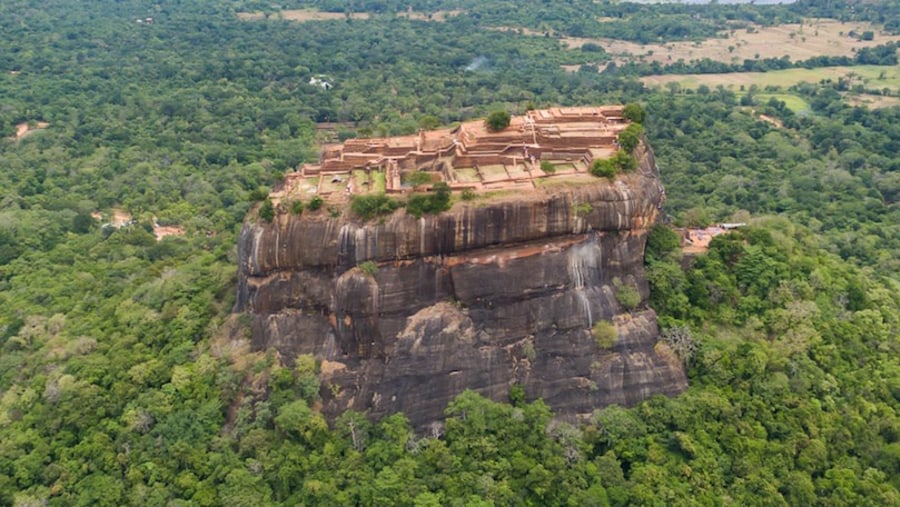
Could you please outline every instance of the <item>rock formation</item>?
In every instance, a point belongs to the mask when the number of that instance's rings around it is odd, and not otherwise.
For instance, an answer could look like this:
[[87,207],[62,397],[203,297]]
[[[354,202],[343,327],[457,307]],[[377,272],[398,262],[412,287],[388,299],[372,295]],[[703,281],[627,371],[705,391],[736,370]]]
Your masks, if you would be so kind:
[[[527,399],[543,398],[560,416],[575,417],[612,403],[631,405],[655,394],[675,395],[686,388],[686,378],[678,360],[657,344],[658,332],[655,313],[645,305],[649,291],[643,272],[643,253],[648,227],[654,223],[664,194],[651,151],[643,142],[635,152],[639,168],[612,181],[581,174],[527,193],[507,193],[457,203],[447,212],[415,218],[401,209],[379,219],[364,222],[348,212],[278,213],[271,223],[249,217],[240,233],[238,298],[235,309],[251,314],[254,347],[276,349],[287,363],[299,354],[311,354],[321,361],[323,410],[331,417],[346,409],[365,411],[376,417],[402,410],[419,429],[441,419],[447,402],[467,388],[496,400],[506,400],[511,386],[523,385]],[[598,321],[612,321],[619,337],[611,344],[595,339],[592,329]],[[627,310],[616,293],[630,288],[641,296],[639,305]]]

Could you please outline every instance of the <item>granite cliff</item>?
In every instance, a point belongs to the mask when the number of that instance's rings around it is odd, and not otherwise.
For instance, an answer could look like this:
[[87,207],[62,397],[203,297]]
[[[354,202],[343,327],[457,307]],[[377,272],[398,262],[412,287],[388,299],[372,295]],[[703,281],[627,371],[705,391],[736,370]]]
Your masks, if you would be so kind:
[[[239,237],[239,296],[234,310],[250,313],[254,346],[259,349],[275,348],[287,363],[299,354],[311,354],[321,361],[323,410],[330,417],[346,409],[365,411],[375,417],[402,410],[419,429],[442,418],[445,404],[466,388],[496,400],[506,400],[511,386],[522,385],[528,399],[543,398],[560,416],[575,417],[612,403],[631,405],[655,394],[675,395],[686,388],[686,377],[678,361],[658,343],[657,315],[645,305],[649,291],[643,272],[643,254],[647,232],[665,196],[651,150],[642,142],[634,152],[639,168],[612,181],[584,175],[526,193],[510,192],[456,204],[447,212],[415,218],[401,209],[381,219],[362,221],[350,213],[306,212],[300,216],[280,211],[271,223],[249,217]],[[612,344],[597,343],[591,328],[600,320],[612,321],[619,336]],[[615,295],[620,286],[630,286],[640,294],[640,303],[629,311]]]

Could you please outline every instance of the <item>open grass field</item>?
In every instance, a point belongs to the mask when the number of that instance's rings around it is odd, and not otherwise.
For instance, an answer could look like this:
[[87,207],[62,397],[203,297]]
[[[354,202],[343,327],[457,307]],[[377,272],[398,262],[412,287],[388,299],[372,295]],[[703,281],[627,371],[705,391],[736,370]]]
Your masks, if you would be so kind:
[[786,107],[795,113],[799,113],[810,110],[809,104],[802,98],[793,94],[783,93],[763,93],[761,94],[756,94],[755,96],[758,102],[763,104],[773,98],[774,98],[785,103]]
[[[900,36],[883,35],[878,26],[860,22],[841,22],[834,20],[810,19],[801,24],[787,24],[771,27],[754,27],[751,31],[745,28],[725,33],[726,37],[694,42],[689,41],[647,45],[612,39],[563,38],[563,42],[570,48],[578,48],[589,42],[600,45],[620,62],[636,59],[650,62],[673,63],[681,59],[687,62],[705,58],[728,63],[739,63],[747,59],[779,58],[788,55],[793,62],[817,56],[851,56],[861,48],[884,44],[890,41],[900,41]],[[862,41],[848,35],[852,31],[860,34],[865,31],[873,31],[876,35],[872,41]]]
[[849,66],[827,67],[812,69],[791,69],[767,72],[730,73],[716,74],[681,74],[646,76],[641,79],[644,84],[651,87],[676,83],[683,88],[696,88],[701,85],[712,87],[720,85],[736,90],[743,86],[748,89],[753,84],[764,90],[765,86],[787,87],[802,82],[816,83],[824,79],[836,81],[842,78],[850,79],[851,85],[861,84],[870,89],[882,89],[886,88],[895,92],[900,91],[900,66],[882,66],[866,65],[864,66]]

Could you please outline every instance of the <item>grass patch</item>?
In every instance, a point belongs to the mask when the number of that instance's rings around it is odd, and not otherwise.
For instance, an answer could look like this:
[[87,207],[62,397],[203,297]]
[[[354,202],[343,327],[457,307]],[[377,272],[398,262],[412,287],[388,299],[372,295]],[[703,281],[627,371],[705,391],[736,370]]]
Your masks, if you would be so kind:
[[464,169],[455,169],[454,172],[456,176],[457,181],[469,183],[475,182],[479,182],[480,180],[477,170],[473,168],[466,168]]
[[853,84],[863,84],[866,88],[875,89],[887,88],[894,91],[900,90],[900,65],[888,66],[860,65],[862,66],[843,66],[808,69],[799,68],[765,72],[739,72],[716,74],[679,74],[647,76],[640,79],[647,86],[666,86],[670,83],[675,83],[684,89],[696,89],[703,84],[711,88],[721,85],[734,91],[739,91],[742,85],[746,91],[754,84],[761,89],[771,86],[785,88],[802,82],[817,83],[823,80],[837,81],[842,78],[850,78]]
[[796,113],[808,111],[810,107],[808,103],[802,98],[796,95],[784,93],[785,94],[773,93],[767,93],[763,94],[758,94],[754,96],[760,105],[765,105],[770,99],[774,98],[785,103],[787,108]]
[[581,186],[585,184],[590,184],[598,182],[595,177],[586,174],[580,173],[561,177],[559,176],[552,178],[536,178],[534,181],[535,185],[539,187],[549,188],[556,187],[572,187]]
[[508,175],[506,171],[504,165],[490,165],[480,166],[479,169],[484,178],[485,181],[496,181],[508,179]]
[[369,175],[367,170],[357,169],[353,171],[352,175],[355,185],[356,191],[360,193],[366,193],[372,190],[369,187]]
[[371,189],[374,193],[381,194],[386,191],[386,176],[384,171],[378,171],[373,173],[372,174],[372,189]]

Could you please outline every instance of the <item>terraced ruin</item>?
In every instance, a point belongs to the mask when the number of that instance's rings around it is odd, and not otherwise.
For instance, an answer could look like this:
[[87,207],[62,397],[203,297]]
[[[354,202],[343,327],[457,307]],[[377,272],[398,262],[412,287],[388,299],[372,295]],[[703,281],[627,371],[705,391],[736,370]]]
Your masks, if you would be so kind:
[[629,125],[621,106],[563,107],[528,111],[525,115],[512,117],[509,126],[497,132],[490,131],[482,121],[470,121],[453,128],[419,132],[415,135],[385,138],[351,139],[342,144],[326,146],[318,163],[302,165],[296,172],[286,175],[283,185],[272,194],[273,201],[284,199],[304,199],[317,195],[331,202],[340,202],[355,194],[378,193],[397,194],[417,190],[429,190],[434,183],[443,181],[456,191],[531,190],[546,180],[570,178],[579,175],[588,175],[592,160],[612,157],[618,149],[618,134]]

